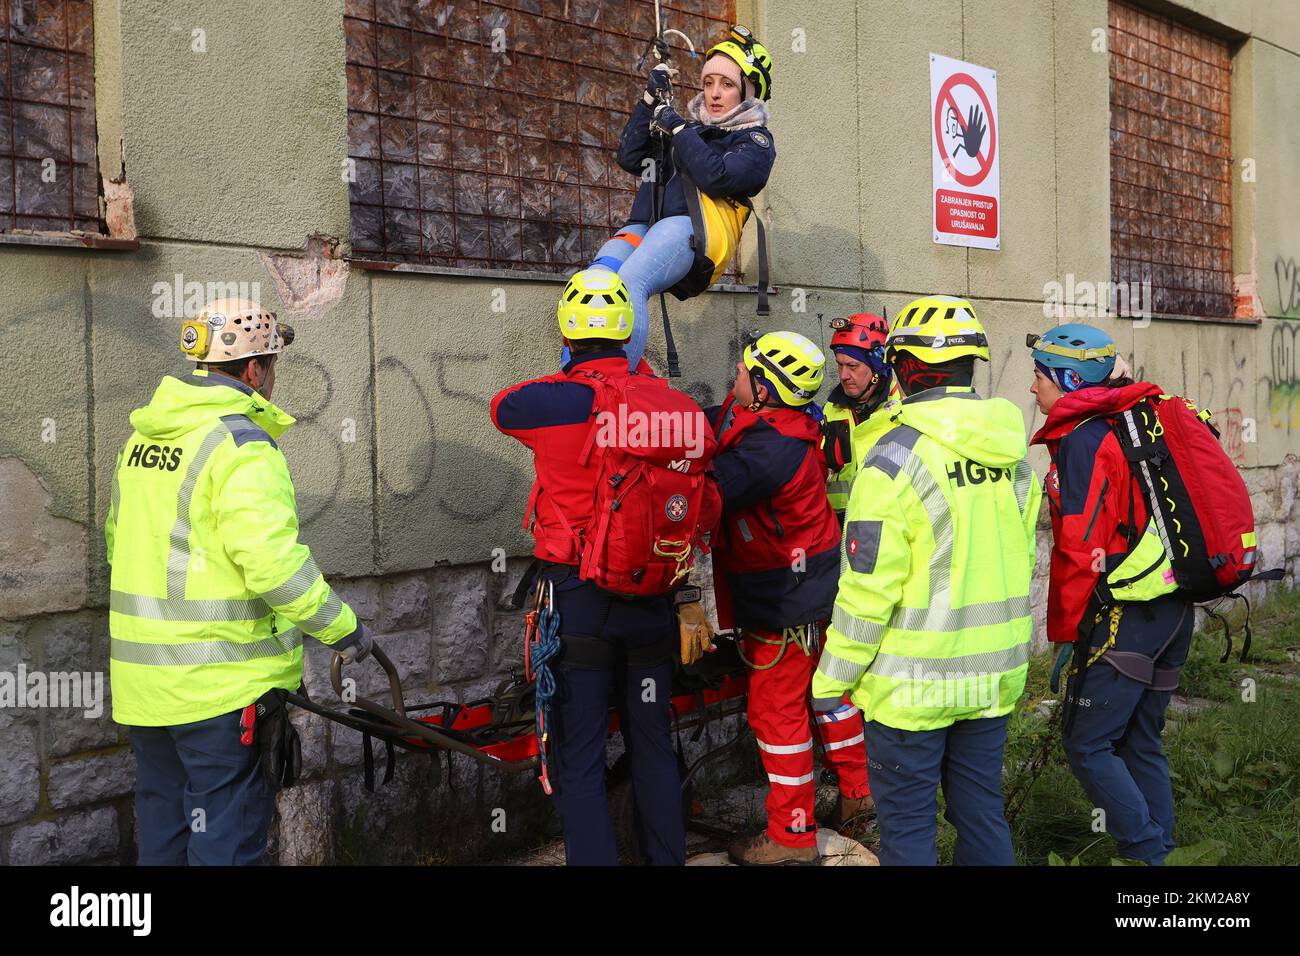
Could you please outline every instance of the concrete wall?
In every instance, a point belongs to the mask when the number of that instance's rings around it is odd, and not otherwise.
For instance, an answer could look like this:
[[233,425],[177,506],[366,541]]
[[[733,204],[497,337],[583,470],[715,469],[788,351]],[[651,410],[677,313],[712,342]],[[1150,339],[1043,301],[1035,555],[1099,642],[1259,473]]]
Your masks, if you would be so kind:
[[[499,603],[520,563],[494,573],[493,554],[526,554],[520,517],[530,478],[526,454],[491,428],[484,404],[498,388],[555,367],[554,282],[368,271],[348,266],[343,0],[223,4],[220,16],[198,0],[103,0],[95,5],[101,172],[127,174],[141,246],[131,253],[0,245],[0,577],[0,668],[108,670],[102,529],[115,453],[129,432],[128,411],[146,402],[161,375],[187,371],[175,345],[178,316],[155,317],[156,283],[259,282],[262,300],[295,324],[299,337],[282,362],[275,399],[300,421],[282,442],[295,476],[304,536],[321,565],[397,648],[414,693],[465,699],[488,690],[511,665],[519,619]],[[1031,371],[1023,333],[1044,328],[1044,284],[1109,280],[1108,59],[1094,50],[1093,31],[1107,25],[1105,0],[936,0],[923,10],[901,0],[801,4],[784,1],[740,5],[777,60],[772,127],[780,159],[762,202],[769,221],[776,294],[769,322],[826,341],[829,318],[862,308],[895,310],[920,293],[969,295],[990,332],[994,357],[977,384],[1020,405],[1028,429],[1042,423],[1027,392]],[[1179,6],[1234,39],[1233,159],[1254,159],[1255,179],[1234,185],[1234,255],[1239,291],[1258,304],[1252,323],[1105,320],[1140,373],[1214,410],[1256,496],[1263,564],[1294,563],[1300,551],[1294,507],[1300,432],[1300,380],[1295,357],[1300,314],[1300,226],[1294,214],[1300,177],[1300,22],[1268,0],[1188,0]],[[0,861],[130,858],[132,768],[123,733],[108,719],[32,710],[0,715]],[[399,790],[370,803],[356,790],[356,736],[312,721],[306,722],[313,783],[281,800],[291,825],[283,859],[346,858],[348,834],[361,838],[418,805],[425,832],[454,821],[485,835],[472,852],[487,852],[490,810],[502,802],[542,817],[531,786],[476,777],[468,795],[431,797],[427,764],[404,761]],[[999,253],[934,245],[930,237],[928,52],[967,59],[998,71],[1004,243]],[[722,398],[741,334],[758,327],[752,296],[713,292],[672,309],[687,389],[705,403]],[[313,690],[323,695],[321,660],[312,658]],[[660,361],[662,336],[652,329],[650,359]],[[506,292],[505,314],[491,310],[496,289]],[[791,49],[802,29],[807,52]]]

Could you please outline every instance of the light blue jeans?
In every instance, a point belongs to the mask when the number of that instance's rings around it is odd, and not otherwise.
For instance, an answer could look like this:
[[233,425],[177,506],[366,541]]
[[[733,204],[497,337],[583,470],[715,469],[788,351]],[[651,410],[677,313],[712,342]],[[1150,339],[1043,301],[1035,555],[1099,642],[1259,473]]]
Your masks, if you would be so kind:
[[628,224],[619,231],[635,233],[643,237],[640,245],[635,248],[625,240],[612,238],[601,247],[591,268],[604,268],[618,273],[628,288],[634,310],[634,322],[631,336],[625,347],[630,367],[635,369],[645,350],[649,330],[648,303],[651,296],[668,290],[686,275],[695,259],[690,244],[692,227],[689,215],[663,218],[648,229],[645,224]]

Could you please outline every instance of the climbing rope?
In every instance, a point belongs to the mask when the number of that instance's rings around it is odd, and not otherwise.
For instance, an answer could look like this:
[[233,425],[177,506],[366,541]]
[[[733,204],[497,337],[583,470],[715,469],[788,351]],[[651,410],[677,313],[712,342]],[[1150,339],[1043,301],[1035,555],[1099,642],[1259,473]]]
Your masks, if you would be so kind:
[[[537,610],[536,627],[532,640],[526,643],[527,666],[535,681],[536,734],[539,747],[540,772],[539,780],[545,793],[550,796],[552,789],[548,774],[548,730],[550,703],[556,692],[557,684],[549,662],[559,653],[562,645],[559,637],[560,615],[554,604],[553,583],[547,582],[544,591],[539,587],[539,606]],[[546,595],[543,603],[542,593]]]
[[[805,625],[783,628],[780,639],[770,639],[753,632],[743,632],[736,640],[737,653],[744,664],[752,670],[760,671],[771,669],[780,663],[789,644],[793,642],[799,646],[807,656],[815,652],[820,645],[820,628],[816,622]],[[780,647],[774,659],[766,665],[757,665],[746,657],[743,650],[743,641],[746,636],[760,643]]]
[[[1107,641],[1089,657],[1083,668],[1090,667],[1108,651],[1115,646],[1119,625],[1123,611],[1123,604],[1113,604],[1109,610],[1109,631]],[[1096,617],[1096,623],[1100,623],[1103,615],[1099,612]]]

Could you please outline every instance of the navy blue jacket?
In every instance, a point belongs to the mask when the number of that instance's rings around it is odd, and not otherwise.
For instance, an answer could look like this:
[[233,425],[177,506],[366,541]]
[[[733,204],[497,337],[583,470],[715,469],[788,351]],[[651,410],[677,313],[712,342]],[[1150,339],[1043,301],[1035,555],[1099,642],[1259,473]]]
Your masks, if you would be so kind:
[[[730,131],[697,123],[691,123],[671,139],[672,147],[665,161],[663,205],[659,218],[688,214],[680,179],[676,173],[678,166],[684,166],[700,190],[713,197],[752,198],[766,186],[775,157],[775,149],[771,133],[764,127]],[[639,98],[620,139],[617,161],[621,168],[639,177],[644,173],[644,159],[655,156],[656,145],[649,129],[653,110]],[[642,181],[627,222],[649,223],[653,214],[653,182]]]

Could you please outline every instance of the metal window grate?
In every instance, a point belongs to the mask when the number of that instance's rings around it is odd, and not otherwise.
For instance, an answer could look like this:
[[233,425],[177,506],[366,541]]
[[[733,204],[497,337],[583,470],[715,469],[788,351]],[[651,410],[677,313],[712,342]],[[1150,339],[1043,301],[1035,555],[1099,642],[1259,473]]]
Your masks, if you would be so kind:
[[94,103],[93,20],[91,0],[0,0],[0,161],[0,232],[39,231],[104,233],[100,215]]
[[[626,119],[645,82],[635,65],[655,27],[652,0],[509,0],[429,3],[406,0],[348,0],[346,9],[351,235],[354,258],[443,266],[563,272],[588,263],[629,212],[638,181],[615,164],[615,152]],[[663,5],[665,25],[684,31],[699,48],[724,35],[734,18],[734,2],[678,1]],[[674,64],[681,67],[678,108],[697,92],[698,63],[674,36]]]
[[1216,317],[1233,315],[1231,246],[1230,55],[1227,43],[1155,14],[1113,0],[1109,3],[1112,279],[1117,283],[1151,281],[1152,311],[1165,314]]

